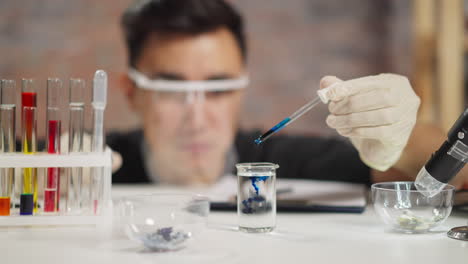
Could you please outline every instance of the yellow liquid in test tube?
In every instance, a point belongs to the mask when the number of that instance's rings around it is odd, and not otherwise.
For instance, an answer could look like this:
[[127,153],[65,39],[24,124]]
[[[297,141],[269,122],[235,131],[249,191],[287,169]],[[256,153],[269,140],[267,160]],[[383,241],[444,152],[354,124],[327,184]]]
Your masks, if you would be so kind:
[[[34,154],[36,151],[36,125],[37,119],[36,96],[36,92],[25,92],[23,89],[22,96],[22,144],[22,152],[25,154]],[[23,168],[23,191],[20,198],[20,215],[31,215],[37,211],[37,168]]]

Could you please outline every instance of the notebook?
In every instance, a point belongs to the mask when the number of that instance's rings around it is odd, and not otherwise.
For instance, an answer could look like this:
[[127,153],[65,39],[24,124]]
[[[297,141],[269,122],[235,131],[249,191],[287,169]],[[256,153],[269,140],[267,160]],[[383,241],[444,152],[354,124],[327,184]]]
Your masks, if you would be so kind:
[[[363,184],[357,184],[351,183],[293,179],[276,179],[277,197],[277,211],[282,212],[323,212],[346,213],[362,213],[366,207],[367,201],[367,186]],[[234,176],[225,176],[206,193],[210,197],[211,203],[211,209],[214,211],[231,211],[236,210],[237,206],[236,200],[237,184],[237,178]]]

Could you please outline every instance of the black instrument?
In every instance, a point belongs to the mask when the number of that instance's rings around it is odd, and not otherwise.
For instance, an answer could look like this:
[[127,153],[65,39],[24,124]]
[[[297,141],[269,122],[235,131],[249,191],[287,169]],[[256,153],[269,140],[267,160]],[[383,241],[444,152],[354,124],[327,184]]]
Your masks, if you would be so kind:
[[424,167],[431,176],[440,182],[447,183],[462,169],[468,160],[468,107],[458,119],[450,130],[446,141],[442,145],[431,157]]

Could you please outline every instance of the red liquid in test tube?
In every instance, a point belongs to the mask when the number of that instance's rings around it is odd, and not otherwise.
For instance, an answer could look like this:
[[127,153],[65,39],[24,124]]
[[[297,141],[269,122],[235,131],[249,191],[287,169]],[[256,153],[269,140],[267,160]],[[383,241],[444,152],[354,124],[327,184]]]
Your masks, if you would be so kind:
[[[36,107],[36,93],[34,92],[23,92],[22,95],[22,107]],[[26,131],[26,137],[27,143],[31,144],[31,142],[33,134],[32,130],[33,126],[33,122],[34,122],[32,114],[30,115],[26,115],[25,118],[24,123]],[[27,153],[32,152],[28,150],[30,149],[26,150],[22,150]]]
[[[47,128],[47,152],[50,154],[60,154],[61,114],[59,104],[61,96],[62,83],[60,79],[54,78],[49,78],[47,81],[47,120],[46,124]],[[56,167],[48,167],[47,171],[44,194],[44,212],[50,213],[51,212],[57,212],[59,209],[60,187],[60,168]]]
[[[47,176],[46,187],[44,197],[44,212],[53,212],[58,211],[59,198],[60,174],[60,168],[50,167],[52,168],[47,168]],[[59,154],[59,143],[61,120],[48,120],[48,142],[49,142],[47,151],[51,154]]]
[[36,107],[36,93],[34,92],[22,92],[22,107]]

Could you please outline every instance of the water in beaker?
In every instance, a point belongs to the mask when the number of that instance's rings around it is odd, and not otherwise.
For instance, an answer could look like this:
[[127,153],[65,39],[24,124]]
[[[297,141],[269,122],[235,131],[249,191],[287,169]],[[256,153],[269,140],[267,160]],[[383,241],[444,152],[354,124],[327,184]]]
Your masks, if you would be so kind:
[[279,166],[272,163],[241,163],[236,165],[238,178],[237,207],[239,226],[239,230],[247,232],[256,233],[269,232],[273,230],[276,224],[276,189],[275,184],[276,170]]

